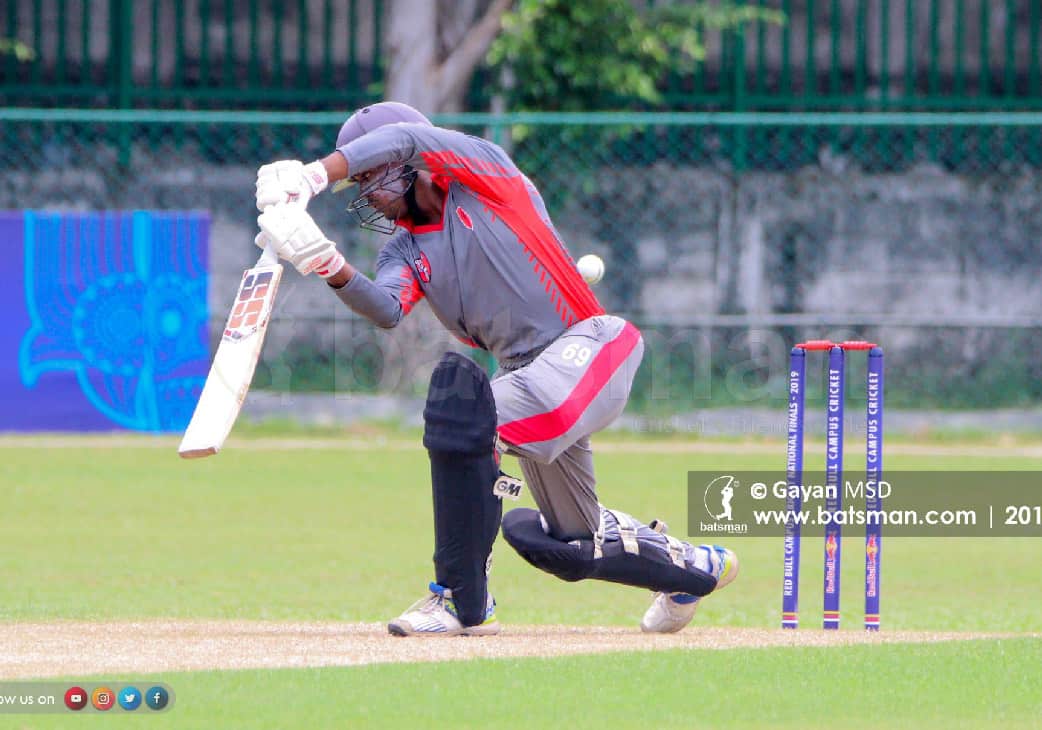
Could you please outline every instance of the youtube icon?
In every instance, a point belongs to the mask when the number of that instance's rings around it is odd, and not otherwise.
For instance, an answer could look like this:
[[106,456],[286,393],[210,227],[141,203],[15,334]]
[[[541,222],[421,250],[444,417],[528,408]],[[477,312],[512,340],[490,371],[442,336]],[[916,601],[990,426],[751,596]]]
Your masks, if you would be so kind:
[[65,692],[64,699],[65,704],[70,710],[77,711],[82,710],[86,705],[88,699],[86,691],[80,687],[72,687]]

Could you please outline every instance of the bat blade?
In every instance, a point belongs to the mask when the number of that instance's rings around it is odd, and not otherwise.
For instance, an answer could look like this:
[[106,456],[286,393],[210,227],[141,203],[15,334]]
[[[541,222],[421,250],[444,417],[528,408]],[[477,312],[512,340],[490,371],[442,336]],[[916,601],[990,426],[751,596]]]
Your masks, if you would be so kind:
[[199,458],[216,454],[222,446],[234,424],[248,391],[262,348],[283,268],[266,252],[254,267],[245,271],[200,398],[178,449],[181,458]]

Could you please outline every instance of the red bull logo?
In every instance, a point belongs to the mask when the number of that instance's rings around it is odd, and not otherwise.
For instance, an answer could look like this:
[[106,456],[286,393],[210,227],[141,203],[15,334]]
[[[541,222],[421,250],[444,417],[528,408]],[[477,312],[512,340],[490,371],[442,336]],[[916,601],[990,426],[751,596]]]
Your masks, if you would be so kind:
[[[878,562],[877,557],[879,553],[879,547],[876,535],[870,535],[866,541],[865,595],[866,600],[877,598],[878,594],[879,583]],[[866,615],[866,627],[867,629],[868,619]]]
[[826,539],[825,549],[829,560],[834,560],[839,547],[835,533],[829,533]]

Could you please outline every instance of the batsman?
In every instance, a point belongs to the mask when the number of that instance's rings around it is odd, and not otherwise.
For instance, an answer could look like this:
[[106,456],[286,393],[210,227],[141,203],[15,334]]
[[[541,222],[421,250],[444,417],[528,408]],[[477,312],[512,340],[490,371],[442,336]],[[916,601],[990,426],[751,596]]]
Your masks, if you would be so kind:
[[[394,328],[424,296],[439,322],[465,344],[491,352],[499,367],[491,382],[481,367],[459,353],[445,353],[433,371],[424,411],[424,445],[429,455],[434,505],[434,579],[427,594],[388,624],[391,634],[406,636],[487,635],[500,632],[488,579],[492,547],[501,526],[505,541],[530,564],[564,580],[601,579],[653,591],[655,596],[640,625],[645,632],[676,632],[690,622],[701,598],[733,581],[739,564],[734,552],[715,545],[693,545],[667,534],[661,522],[646,523],[598,502],[590,436],[610,424],[623,411],[644,349],[641,334],[631,323],[606,313],[577,269],[547,213],[540,193],[500,147],[483,139],[433,125],[420,111],[401,103],[382,102],[355,111],[340,128],[333,153],[312,163],[284,159],[259,168],[256,185],[260,248],[269,245],[303,274],[318,274],[342,303],[382,328]],[[349,208],[364,227],[388,233],[371,278],[356,270],[306,212],[307,201],[333,184],[359,186]],[[502,453],[516,456],[538,509],[516,508],[503,515],[501,498],[494,490]]]

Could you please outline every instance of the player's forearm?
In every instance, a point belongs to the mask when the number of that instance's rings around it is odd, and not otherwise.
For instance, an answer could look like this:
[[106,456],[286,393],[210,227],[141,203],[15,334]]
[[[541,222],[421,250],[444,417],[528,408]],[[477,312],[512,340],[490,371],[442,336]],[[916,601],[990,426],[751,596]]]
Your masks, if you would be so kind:
[[325,279],[329,285],[335,289],[339,289],[349,283],[354,276],[356,272],[354,268],[346,261],[340,271]]
[[357,175],[385,164],[410,164],[424,170],[422,161],[419,157],[413,128],[419,125],[393,124],[378,128],[338,148],[337,152],[342,157],[345,166],[350,168],[350,174]]
[[327,173],[329,184],[345,179],[349,176],[349,172],[347,160],[342,153],[338,150],[323,158],[320,161]]
[[394,328],[402,317],[402,307],[398,300],[366,276],[360,274],[356,275],[352,268],[352,274],[346,283],[338,288],[334,286],[334,292],[341,301],[353,311],[367,318],[377,326],[383,328]]

